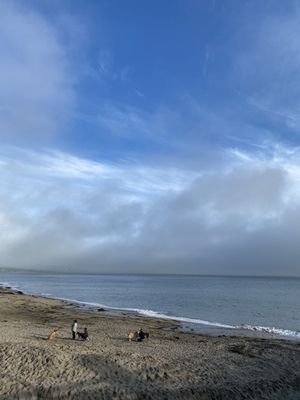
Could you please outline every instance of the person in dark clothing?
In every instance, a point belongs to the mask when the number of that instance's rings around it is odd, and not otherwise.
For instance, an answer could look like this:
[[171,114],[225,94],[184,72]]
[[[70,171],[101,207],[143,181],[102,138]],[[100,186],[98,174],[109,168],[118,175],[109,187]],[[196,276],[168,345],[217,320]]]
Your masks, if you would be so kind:
[[142,327],[138,332],[138,334],[137,341],[142,342],[145,338],[145,332],[144,334]]

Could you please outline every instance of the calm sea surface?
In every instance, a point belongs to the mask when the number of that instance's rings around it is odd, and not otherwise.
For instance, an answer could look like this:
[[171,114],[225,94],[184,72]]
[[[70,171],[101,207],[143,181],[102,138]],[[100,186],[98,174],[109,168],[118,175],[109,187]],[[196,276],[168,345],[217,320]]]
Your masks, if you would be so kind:
[[72,300],[91,306],[104,307],[112,312],[131,312],[151,316],[176,319],[182,322],[183,329],[192,329],[196,331],[210,334],[249,335],[284,337],[300,339],[300,279],[292,278],[269,278],[229,277],[158,275],[151,276],[137,275],[110,275],[64,274],[17,273],[6,273],[0,273],[0,282],[4,285],[15,287],[29,293]]

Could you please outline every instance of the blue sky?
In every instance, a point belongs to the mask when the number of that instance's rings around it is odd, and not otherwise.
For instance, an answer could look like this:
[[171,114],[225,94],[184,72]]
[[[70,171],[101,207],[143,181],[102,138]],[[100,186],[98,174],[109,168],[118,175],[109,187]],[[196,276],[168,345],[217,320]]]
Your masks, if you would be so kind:
[[0,219],[2,226],[0,253],[4,267],[103,272],[143,272],[284,275],[299,275],[298,224],[300,193],[299,109],[300,105],[300,5],[298,1],[194,1],[30,1],[16,1],[1,1],[0,40],[0,137],[2,145],[0,149]]

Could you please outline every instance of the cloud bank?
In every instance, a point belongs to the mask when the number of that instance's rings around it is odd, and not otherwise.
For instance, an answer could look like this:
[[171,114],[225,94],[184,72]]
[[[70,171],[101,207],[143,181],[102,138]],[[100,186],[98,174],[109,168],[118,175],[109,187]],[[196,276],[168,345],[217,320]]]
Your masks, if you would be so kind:
[[0,255],[4,265],[23,268],[100,272],[150,272],[204,273],[261,274],[296,275],[298,267],[297,260],[300,255],[297,239],[299,231],[298,215],[299,209],[300,149],[292,150],[279,147],[273,149],[273,156],[268,158],[258,153],[255,157],[235,150],[228,151],[226,165],[203,173],[177,168],[141,167],[135,164],[113,164],[93,162],[63,153],[50,151],[43,154],[22,150],[22,155],[1,158],[0,177],[3,184],[0,190],[1,203],[0,216],[3,229],[0,244]]

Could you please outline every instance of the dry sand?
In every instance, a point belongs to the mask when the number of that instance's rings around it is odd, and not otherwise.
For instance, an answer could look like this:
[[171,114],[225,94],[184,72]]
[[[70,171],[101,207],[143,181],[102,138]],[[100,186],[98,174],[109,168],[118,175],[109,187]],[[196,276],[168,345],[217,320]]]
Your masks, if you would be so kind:
[[[123,316],[113,317],[100,312],[88,312],[72,307],[66,302],[19,294],[3,288],[0,292],[0,319],[1,325],[0,348],[0,399],[136,399],[279,399],[300,399],[300,343],[290,341],[234,337],[209,337],[196,334],[180,333],[163,330],[173,322],[147,318]],[[74,319],[78,320],[79,330],[85,326],[89,327],[90,341],[72,341],[70,327]],[[143,342],[128,342],[126,336],[128,331],[142,327],[150,333],[150,339]],[[58,336],[52,341],[45,340],[52,329],[59,327]]]

